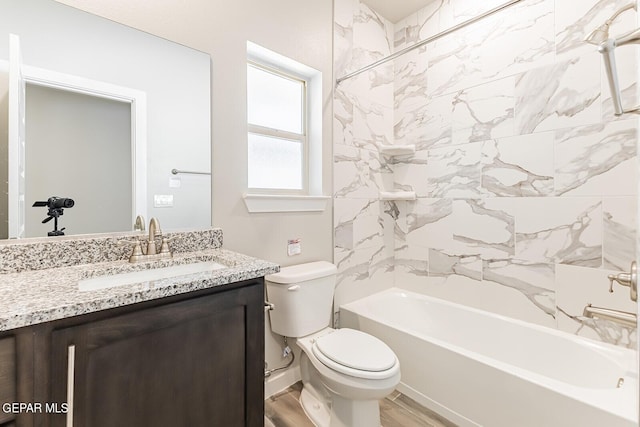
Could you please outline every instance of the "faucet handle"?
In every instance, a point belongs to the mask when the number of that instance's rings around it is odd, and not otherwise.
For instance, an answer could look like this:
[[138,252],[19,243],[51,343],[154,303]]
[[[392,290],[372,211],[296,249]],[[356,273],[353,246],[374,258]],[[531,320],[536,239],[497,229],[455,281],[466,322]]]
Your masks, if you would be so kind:
[[610,274],[607,276],[610,282],[609,291],[610,293],[614,293],[613,286],[614,281],[619,283],[620,285],[629,287],[630,285],[630,274],[628,273],[620,273],[616,274]]
[[162,242],[160,250],[160,254],[167,257],[172,257],[172,252],[169,247],[168,243],[174,240],[173,238],[162,237]]
[[141,243],[139,239],[133,240],[119,240],[118,243],[120,245],[130,245],[132,248],[132,252],[129,258],[129,262],[136,262],[140,260],[144,255],[142,250]]
[[623,286],[630,287],[630,299],[633,301],[637,301],[637,267],[635,261],[631,263],[630,272],[628,273],[624,272],[616,274],[610,274],[607,276],[610,282],[609,291],[611,293],[613,293],[613,285],[614,281]]

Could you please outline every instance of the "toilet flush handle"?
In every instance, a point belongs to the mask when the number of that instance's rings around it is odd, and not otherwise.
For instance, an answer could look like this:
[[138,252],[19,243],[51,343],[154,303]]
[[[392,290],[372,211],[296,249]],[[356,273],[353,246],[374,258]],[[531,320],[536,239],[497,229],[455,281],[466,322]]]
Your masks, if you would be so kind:
[[300,285],[293,285],[289,287],[288,286],[288,291],[298,291],[300,289]]

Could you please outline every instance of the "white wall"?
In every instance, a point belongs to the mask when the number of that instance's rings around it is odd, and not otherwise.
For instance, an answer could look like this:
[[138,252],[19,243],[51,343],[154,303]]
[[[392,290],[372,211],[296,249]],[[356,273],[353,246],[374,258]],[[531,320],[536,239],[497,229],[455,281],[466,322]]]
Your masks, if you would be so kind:
[[59,229],[66,228],[65,234],[80,234],[121,231],[131,228],[132,197],[131,140],[131,108],[129,103],[28,84],[26,91],[26,136],[29,142],[26,146],[25,167],[26,222],[25,233],[27,237],[46,237],[48,232],[53,230],[54,220],[42,225],[48,211],[47,207],[31,207],[35,201],[45,201],[52,196],[72,198],[75,202],[73,208],[65,209],[59,220]]
[[[246,98],[246,42],[251,41],[321,71],[323,75],[323,187],[325,196],[331,194],[331,130],[332,52],[332,0],[243,0],[231,2],[216,0],[166,0],[150,2],[132,2],[128,0],[64,0],[65,3],[209,53],[212,59],[213,203],[213,225],[223,228],[225,248],[286,265],[317,260],[332,260],[332,223],[331,204],[323,213],[248,214],[241,196],[247,189]],[[275,367],[281,363],[281,338],[274,336],[266,330],[266,357],[270,367]],[[287,257],[286,244],[289,238],[302,238],[302,255]]]

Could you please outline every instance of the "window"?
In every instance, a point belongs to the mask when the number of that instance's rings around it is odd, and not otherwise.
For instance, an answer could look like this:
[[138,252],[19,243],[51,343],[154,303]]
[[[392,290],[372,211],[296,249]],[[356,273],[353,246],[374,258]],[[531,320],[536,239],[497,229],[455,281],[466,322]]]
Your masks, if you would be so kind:
[[247,68],[248,157],[248,187],[252,190],[297,194],[308,194],[308,162],[307,119],[307,84],[306,80],[249,60]]
[[247,60],[248,180],[247,192],[242,196],[248,211],[252,213],[281,212],[317,212],[325,210],[330,197],[323,195],[323,150],[323,133],[322,72],[249,41],[247,45]]

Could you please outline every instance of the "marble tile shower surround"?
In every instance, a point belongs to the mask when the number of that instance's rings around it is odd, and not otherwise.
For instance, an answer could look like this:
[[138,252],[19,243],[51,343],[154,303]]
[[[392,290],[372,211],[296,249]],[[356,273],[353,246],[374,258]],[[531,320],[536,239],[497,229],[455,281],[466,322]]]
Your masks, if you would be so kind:
[[[19,240],[7,240],[0,242],[0,274],[16,273],[30,271],[122,260],[127,260],[131,252],[131,247],[117,243],[122,240],[132,240],[138,237],[146,238],[149,234],[132,232],[112,233],[78,236],[69,236],[53,238],[34,238]],[[174,254],[178,254],[222,247],[223,239],[222,229],[217,228],[199,231],[167,232],[162,235],[172,240],[168,243]]]
[[[636,255],[637,156],[638,120],[630,115],[615,117],[601,58],[595,47],[581,41],[588,32],[600,25],[629,0],[527,0],[337,85],[334,98],[334,193],[335,261],[338,266],[337,305],[394,285],[404,286],[460,303],[635,349],[636,331],[611,322],[583,318],[582,310],[587,303],[628,311],[636,311],[626,288],[618,287],[609,295],[607,274],[626,271]],[[501,4],[505,1],[438,0],[393,25],[357,0],[335,0],[335,68],[338,78],[395,50],[399,50]],[[638,47],[621,47],[617,58],[624,105],[637,105]],[[381,155],[377,149],[383,144],[416,145],[416,155],[392,158]],[[416,201],[379,201],[379,190],[415,190]],[[636,12],[626,12],[610,28],[616,36],[637,27]]]

